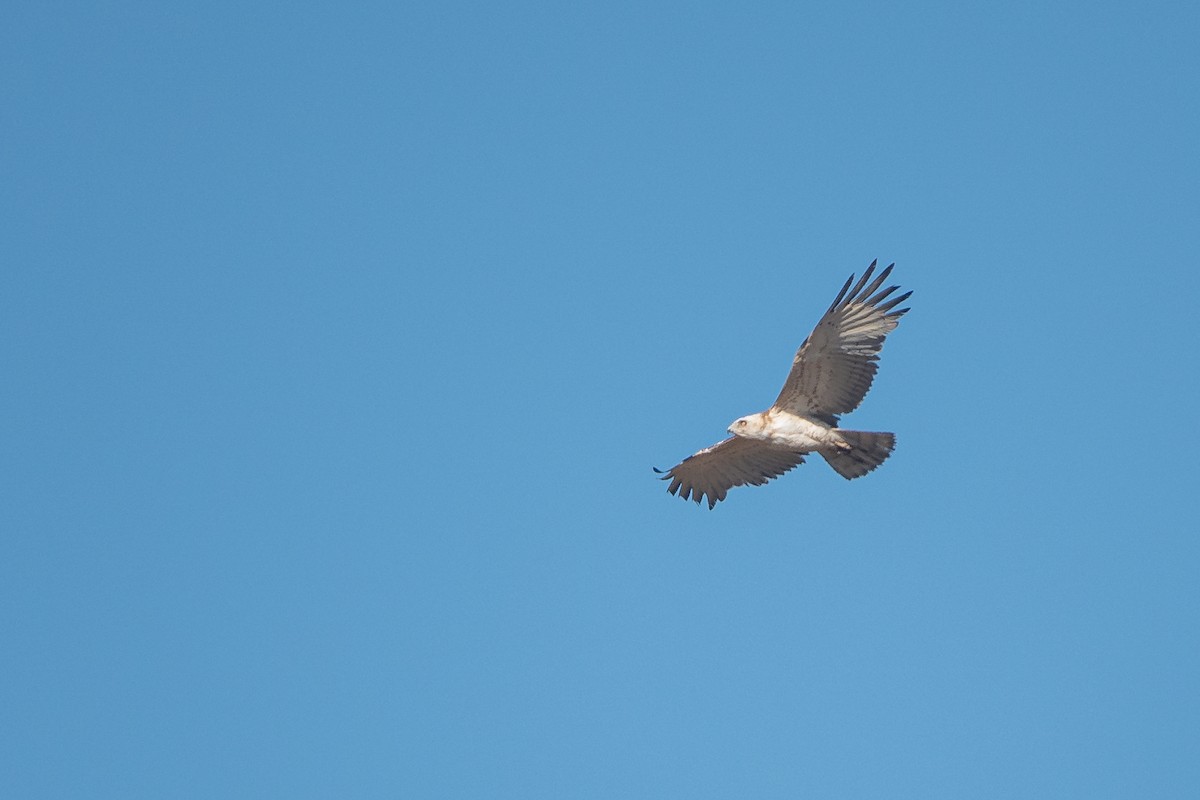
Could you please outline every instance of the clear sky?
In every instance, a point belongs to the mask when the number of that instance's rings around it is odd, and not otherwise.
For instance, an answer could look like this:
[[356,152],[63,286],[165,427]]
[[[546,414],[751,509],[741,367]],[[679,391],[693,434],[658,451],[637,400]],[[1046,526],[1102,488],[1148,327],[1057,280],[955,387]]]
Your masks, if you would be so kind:
[[[1200,797],[1200,517],[1196,299],[1200,291],[1200,12],[1190,3],[914,3],[17,3],[0,12],[0,780],[3,797],[1007,798],[1011,797]],[[730,420],[771,404],[797,347],[848,275],[892,260],[913,307],[885,348],[878,381],[847,427],[897,432],[898,450],[877,473],[846,483],[817,458],[767,487],[735,489],[714,512],[669,496],[651,472],[721,439]]]

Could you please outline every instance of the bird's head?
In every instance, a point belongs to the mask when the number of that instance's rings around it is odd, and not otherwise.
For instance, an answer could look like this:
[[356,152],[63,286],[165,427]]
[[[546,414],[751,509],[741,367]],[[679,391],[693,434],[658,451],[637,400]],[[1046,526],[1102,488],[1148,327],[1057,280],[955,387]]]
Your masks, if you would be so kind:
[[727,429],[729,433],[748,438],[762,438],[764,433],[766,424],[764,419],[762,413],[758,413],[740,418],[734,421]]

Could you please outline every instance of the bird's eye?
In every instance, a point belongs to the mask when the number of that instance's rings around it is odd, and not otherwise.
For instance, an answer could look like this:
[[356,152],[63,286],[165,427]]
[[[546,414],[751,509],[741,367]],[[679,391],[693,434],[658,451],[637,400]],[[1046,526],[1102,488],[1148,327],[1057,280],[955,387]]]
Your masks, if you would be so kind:
[[747,424],[745,420],[739,420],[737,423],[739,427],[743,427]]

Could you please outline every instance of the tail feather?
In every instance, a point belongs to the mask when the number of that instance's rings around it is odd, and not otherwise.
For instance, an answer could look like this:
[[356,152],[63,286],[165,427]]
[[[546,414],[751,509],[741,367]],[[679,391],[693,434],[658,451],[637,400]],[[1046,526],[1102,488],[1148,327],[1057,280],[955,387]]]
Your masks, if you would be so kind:
[[833,469],[848,480],[863,476],[877,467],[890,455],[895,445],[895,437],[893,433],[852,431],[839,429],[838,432],[849,445],[851,449],[846,451],[837,450],[821,451],[821,454]]

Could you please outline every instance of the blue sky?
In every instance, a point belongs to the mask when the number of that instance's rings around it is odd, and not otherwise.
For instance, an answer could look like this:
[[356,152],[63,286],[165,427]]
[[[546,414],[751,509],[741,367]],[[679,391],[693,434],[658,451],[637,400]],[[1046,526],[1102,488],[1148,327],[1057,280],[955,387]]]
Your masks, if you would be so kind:
[[[0,479],[0,793],[14,797],[1193,797],[1200,788],[1200,630],[1195,335],[1200,169],[1200,12],[1185,4],[297,4],[10,3],[0,15],[0,255]],[[897,452],[877,473],[846,483],[817,459],[766,487],[737,489],[713,512],[669,496],[651,472],[721,438],[730,421],[772,402],[795,350],[848,274],[892,260],[913,307],[884,351],[879,379],[848,427],[897,431]]]

